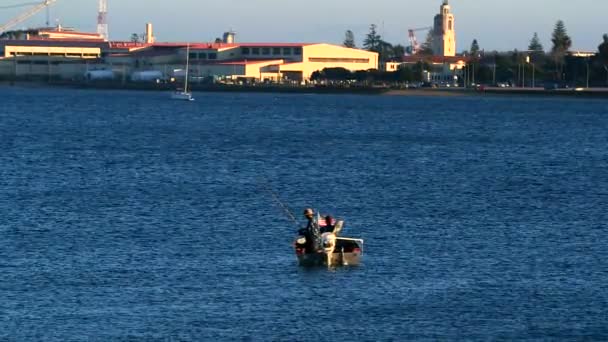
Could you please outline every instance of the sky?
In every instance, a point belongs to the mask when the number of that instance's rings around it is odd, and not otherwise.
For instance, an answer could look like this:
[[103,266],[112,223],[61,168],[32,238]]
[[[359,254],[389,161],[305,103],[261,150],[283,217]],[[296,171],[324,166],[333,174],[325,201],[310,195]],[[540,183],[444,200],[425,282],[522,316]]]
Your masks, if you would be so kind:
[[[320,42],[342,44],[346,30],[352,30],[355,34],[356,42],[359,47],[371,24],[376,24],[383,39],[393,44],[409,45],[407,29],[431,26],[434,15],[438,13],[442,0],[207,0],[108,0],[110,39],[115,40],[128,40],[132,33],[143,33],[146,21],[154,24],[157,41],[189,41],[204,42],[213,40],[227,30],[235,30],[238,42]],[[503,51],[516,49],[525,50],[534,32],[538,32],[546,51],[551,47],[551,33],[557,19],[563,20],[573,41],[572,50],[595,51],[602,40],[602,35],[608,32],[608,0],[449,0],[456,18],[457,51],[468,50],[473,39],[477,39],[482,49]],[[96,30],[97,0],[58,0],[51,10],[51,20],[87,32]],[[15,28],[31,27],[44,24],[46,15],[42,12]],[[0,9],[0,23],[4,23],[24,9]],[[0,7],[4,6],[42,0],[0,0]],[[423,41],[427,33],[418,31],[418,40]]]

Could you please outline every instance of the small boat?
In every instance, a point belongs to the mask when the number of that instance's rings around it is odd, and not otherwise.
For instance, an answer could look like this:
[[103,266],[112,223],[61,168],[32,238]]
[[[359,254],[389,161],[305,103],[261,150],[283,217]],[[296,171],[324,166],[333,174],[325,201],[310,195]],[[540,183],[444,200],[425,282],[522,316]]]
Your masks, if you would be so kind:
[[[333,232],[320,233],[319,216],[313,221],[313,232],[309,236],[301,235],[297,237],[294,243],[295,252],[300,266],[325,266],[329,267],[344,266],[359,266],[363,251],[363,240],[338,236],[342,229],[345,221],[337,221]],[[306,239],[311,237],[312,241]]]
[[177,91],[173,93],[171,97],[173,100],[190,101],[194,101],[194,97],[193,99],[191,92],[188,91],[189,66],[189,59],[190,51],[189,44],[187,45],[186,56],[186,61],[185,76],[184,89],[181,91]]
[[171,96],[172,99],[177,100],[190,101],[194,101],[194,98],[193,98],[191,93],[184,91],[175,91]]

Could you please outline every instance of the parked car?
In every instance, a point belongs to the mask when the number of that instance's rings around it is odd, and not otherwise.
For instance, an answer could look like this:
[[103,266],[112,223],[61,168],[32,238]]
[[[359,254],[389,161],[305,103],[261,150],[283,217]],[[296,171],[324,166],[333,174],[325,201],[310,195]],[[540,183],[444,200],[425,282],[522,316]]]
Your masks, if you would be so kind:
[[544,84],[544,89],[547,90],[567,89],[570,89],[571,87],[569,84],[561,82],[547,82],[545,83]]

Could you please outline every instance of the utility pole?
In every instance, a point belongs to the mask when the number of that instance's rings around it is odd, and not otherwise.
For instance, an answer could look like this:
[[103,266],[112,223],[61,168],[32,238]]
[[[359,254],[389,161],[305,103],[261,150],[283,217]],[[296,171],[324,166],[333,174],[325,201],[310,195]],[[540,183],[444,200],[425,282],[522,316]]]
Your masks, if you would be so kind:
[[589,70],[589,57],[587,57],[586,60],[586,72],[587,70],[586,79],[586,88],[589,88],[589,77],[590,79]]
[[535,65],[536,64],[532,63],[531,62],[533,71],[532,82],[532,87],[535,88]]
[[524,66],[524,83],[523,85],[525,89],[525,65],[529,64],[530,62],[530,57],[528,54],[525,58],[525,62],[523,66]]

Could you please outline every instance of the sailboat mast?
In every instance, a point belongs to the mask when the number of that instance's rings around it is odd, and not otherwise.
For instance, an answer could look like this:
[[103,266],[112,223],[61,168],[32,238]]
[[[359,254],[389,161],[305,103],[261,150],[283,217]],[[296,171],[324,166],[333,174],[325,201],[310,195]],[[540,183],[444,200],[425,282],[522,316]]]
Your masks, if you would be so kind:
[[190,52],[189,44],[187,45],[186,62],[185,81],[185,83],[184,92],[188,93],[188,87],[189,69],[189,50]]

